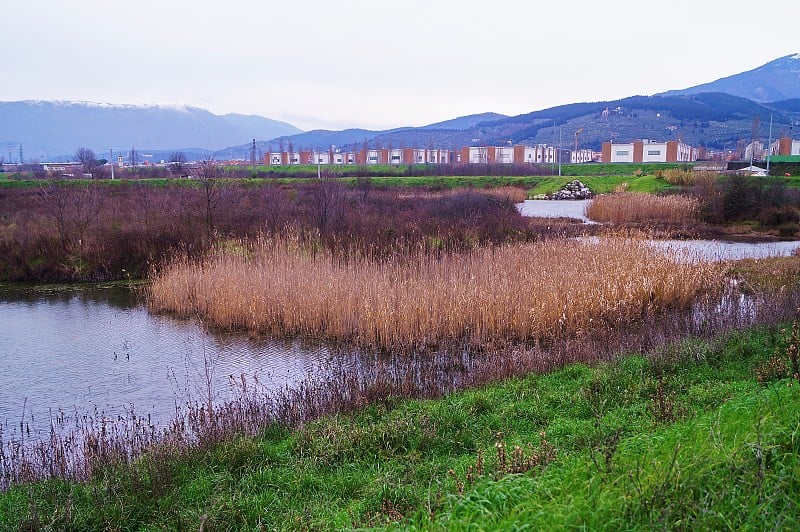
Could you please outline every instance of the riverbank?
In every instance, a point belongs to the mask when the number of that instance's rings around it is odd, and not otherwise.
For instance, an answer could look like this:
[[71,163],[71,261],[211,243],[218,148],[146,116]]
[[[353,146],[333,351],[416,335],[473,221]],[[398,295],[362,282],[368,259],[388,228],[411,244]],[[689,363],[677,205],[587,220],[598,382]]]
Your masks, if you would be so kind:
[[591,367],[579,363],[546,375],[531,375],[425,402],[385,397],[351,416],[326,417],[295,430],[272,424],[255,437],[243,437],[181,453],[163,447],[128,466],[104,467],[90,483],[51,481],[15,487],[0,496],[0,520],[8,529],[55,528],[90,529],[116,528],[333,529],[360,527],[443,528],[504,528],[523,521],[541,527],[637,528],[797,528],[800,487],[797,413],[800,409],[800,387],[786,376],[792,350],[797,348],[797,330],[783,335],[779,328],[756,328],[713,341],[689,339],[646,355],[625,355],[615,362]]

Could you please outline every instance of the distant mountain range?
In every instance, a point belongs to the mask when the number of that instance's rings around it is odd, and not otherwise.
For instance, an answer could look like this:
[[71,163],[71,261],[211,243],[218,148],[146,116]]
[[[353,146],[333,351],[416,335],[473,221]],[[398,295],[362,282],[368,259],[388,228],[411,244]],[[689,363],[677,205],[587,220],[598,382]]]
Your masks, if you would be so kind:
[[[332,144],[343,149],[360,149],[366,139],[370,147],[430,147],[454,149],[469,145],[546,144],[559,145],[566,149],[585,148],[600,150],[602,142],[610,140],[624,142],[645,138],[662,141],[680,139],[692,145],[714,148],[734,148],[742,141],[750,142],[754,120],[759,117],[759,138],[767,142],[770,116],[773,118],[773,140],[779,135],[800,133],[800,99],[763,103],[723,93],[700,93],[692,95],[666,96],[634,96],[618,100],[564,105],[516,116],[476,122],[473,126],[462,129],[446,129],[429,126],[381,131],[348,130],[341,132],[313,131],[261,143],[261,151],[286,149],[290,142],[295,149],[326,148]],[[249,146],[239,146],[223,151],[232,158],[245,153]]]
[[193,147],[198,151],[210,151],[244,142],[251,138],[266,139],[299,133],[300,129],[290,124],[258,116],[236,114],[216,115],[203,109],[181,105],[117,105],[80,102],[40,101],[19,101],[15,102],[0,102],[0,156],[7,156],[6,149],[10,144],[12,158],[18,158],[18,146],[22,145],[25,160],[45,160],[68,156],[80,147],[90,147],[99,155],[106,154],[111,147],[117,152],[128,151],[134,146],[142,153],[157,150],[183,149]]
[[680,90],[669,91],[660,95],[664,96],[670,96],[694,94],[712,92],[721,92],[763,103],[774,102],[800,98],[800,54],[792,54],[772,61],[755,69],[716,80],[712,82]]
[[498,120],[508,118],[508,116],[496,113],[488,112],[487,113],[477,114],[461,117],[424,126],[417,129],[432,129],[455,130],[466,130],[474,127],[481,123],[489,121]]
[[407,127],[380,131],[361,129],[301,131],[290,124],[262,117],[230,114],[219,116],[202,109],[186,106],[129,106],[68,102],[0,102],[0,158],[6,154],[3,148],[8,147],[13,161],[19,143],[23,145],[26,160],[70,157],[79,146],[91,147],[101,156],[110,148],[127,152],[132,147],[154,154],[154,158],[167,158],[170,151],[185,151],[190,159],[212,155],[218,159],[248,159],[252,146],[250,139],[257,139],[258,154],[281,149],[361,149],[366,143],[371,147],[431,147],[453,149],[475,144],[495,145],[544,143],[599,150],[603,141],[627,142],[642,138],[661,140],[681,139],[693,145],[715,148],[732,148],[752,138],[754,124],[759,124],[758,137],[767,141],[770,116],[773,122],[773,139],[781,134],[800,135],[800,53],[777,59],[755,69],[697,86],[650,96],[634,96],[612,101],[572,103],[511,117],[494,113],[475,114],[419,127]]
[[[773,120],[773,139],[781,134],[800,135],[800,54],[793,54],[772,61],[756,69],[698,86],[651,96],[634,96],[617,100],[568,104],[511,117],[487,113],[465,117],[417,128],[405,128],[376,132],[361,132],[351,138],[339,138],[336,146],[347,148],[362,144],[368,137],[370,145],[388,147],[410,146],[452,148],[479,143],[497,145],[522,143],[531,144],[559,144],[565,148],[588,148],[599,150],[603,141],[611,140],[626,142],[640,138],[659,140],[681,139],[693,145],[722,149],[731,148],[752,138],[754,121],[758,118],[758,136],[764,141],[768,140],[770,116]],[[312,131],[280,139],[284,146],[291,141],[295,147],[327,147],[328,132]],[[278,149],[279,145],[274,142],[264,143],[264,149]]]

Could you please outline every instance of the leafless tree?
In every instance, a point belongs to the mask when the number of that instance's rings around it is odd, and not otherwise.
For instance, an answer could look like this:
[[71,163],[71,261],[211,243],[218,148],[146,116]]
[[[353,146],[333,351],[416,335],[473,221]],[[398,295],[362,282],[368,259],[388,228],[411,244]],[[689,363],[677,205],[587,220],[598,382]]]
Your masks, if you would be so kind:
[[386,144],[387,155],[387,159],[386,163],[391,165],[392,164],[393,164],[392,156],[393,148],[393,142],[391,138],[388,138]]
[[273,233],[279,232],[290,218],[292,209],[292,205],[286,192],[281,188],[277,186],[269,186],[262,189],[261,196],[264,205],[269,207],[265,212],[265,226],[268,232]]
[[51,180],[46,185],[41,187],[39,194],[40,200],[46,207],[55,225],[62,248],[67,252],[72,252],[77,249],[81,254],[86,241],[87,234],[91,226],[97,219],[102,208],[103,197],[98,187],[94,185],[79,186],[60,180]]
[[363,204],[366,204],[368,200],[369,194],[372,189],[372,179],[368,176],[360,176],[356,178],[356,188],[360,191]]
[[205,160],[200,162],[196,172],[196,176],[199,182],[203,200],[203,216],[204,220],[206,241],[210,243],[215,230],[216,220],[216,211],[221,199],[222,187],[219,179],[219,169],[213,160]]
[[175,152],[171,153],[169,161],[171,171],[177,176],[182,175],[183,168],[187,161],[187,158],[184,152],[180,151]]
[[322,235],[333,221],[337,220],[342,213],[343,205],[343,197],[341,185],[332,180],[326,179],[314,183],[311,187],[311,195],[313,199],[311,214],[313,218],[312,222]]
[[134,146],[132,147],[129,153],[129,158],[133,174],[136,175],[136,169],[138,162],[138,153]]
[[369,142],[367,138],[363,138],[365,139],[362,142],[362,147],[364,162],[365,165],[369,164]]
[[83,173],[89,173],[93,174],[95,170],[99,165],[94,151],[85,147],[81,147],[76,150],[74,157],[81,165]]
[[74,156],[77,161],[86,168],[86,167],[90,167],[96,164],[96,156],[94,151],[88,148],[84,147],[79,147],[76,151]]

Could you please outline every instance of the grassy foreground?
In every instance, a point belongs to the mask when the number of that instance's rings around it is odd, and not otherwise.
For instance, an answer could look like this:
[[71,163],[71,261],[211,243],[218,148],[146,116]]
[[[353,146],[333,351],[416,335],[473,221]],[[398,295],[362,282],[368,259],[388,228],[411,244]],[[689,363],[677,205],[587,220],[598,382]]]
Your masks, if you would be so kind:
[[691,339],[648,358],[637,354],[594,367],[577,364],[547,375],[531,376],[430,401],[386,400],[355,415],[322,419],[294,432],[274,425],[256,438],[242,438],[175,457],[164,451],[128,466],[104,469],[91,483],[52,481],[15,487],[0,496],[0,525],[3,529],[148,530],[202,529],[207,530],[332,529],[365,527],[510,529],[527,523],[537,529],[564,528],[798,529],[800,514],[800,385],[786,377],[793,345],[796,362],[797,329],[793,340],[775,329],[753,329],[714,343]]

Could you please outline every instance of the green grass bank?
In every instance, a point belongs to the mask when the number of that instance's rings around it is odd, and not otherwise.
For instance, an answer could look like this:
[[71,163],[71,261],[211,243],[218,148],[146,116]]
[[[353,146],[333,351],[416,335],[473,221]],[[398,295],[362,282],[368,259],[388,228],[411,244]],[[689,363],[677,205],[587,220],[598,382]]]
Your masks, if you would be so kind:
[[800,384],[786,377],[790,351],[798,342],[777,329],[756,328],[713,342],[690,339],[648,357],[634,354],[594,367],[575,365],[547,375],[534,375],[429,401],[384,400],[353,415],[321,419],[293,432],[275,425],[255,438],[243,438],[175,457],[166,450],[128,465],[104,469],[92,482],[51,481],[15,487],[0,496],[0,527],[4,530],[198,530],[338,529],[368,527],[414,529],[511,529],[525,524],[537,529],[568,528],[611,529],[798,529],[800,522]]
[[[374,187],[383,188],[395,187],[422,188],[430,190],[452,190],[462,188],[477,188],[482,189],[509,186],[525,189],[530,196],[555,192],[577,177],[571,176],[395,176],[388,176],[362,178],[350,177],[331,178],[349,187],[361,187],[365,181]],[[578,178],[595,193],[609,193],[625,182],[628,191],[637,192],[657,193],[673,188],[668,182],[653,175],[630,175],[582,176]],[[157,188],[164,188],[169,186],[197,188],[203,186],[199,180],[186,178],[150,178],[141,180],[131,179],[100,180],[103,185],[114,188],[141,185],[147,185]],[[282,185],[287,186],[317,182],[317,178],[283,178],[247,178],[219,179],[220,184],[234,185],[255,188],[271,185]],[[0,188],[41,188],[47,185],[45,181],[29,179],[0,179]],[[98,181],[76,179],[68,182],[77,186],[87,186]]]

